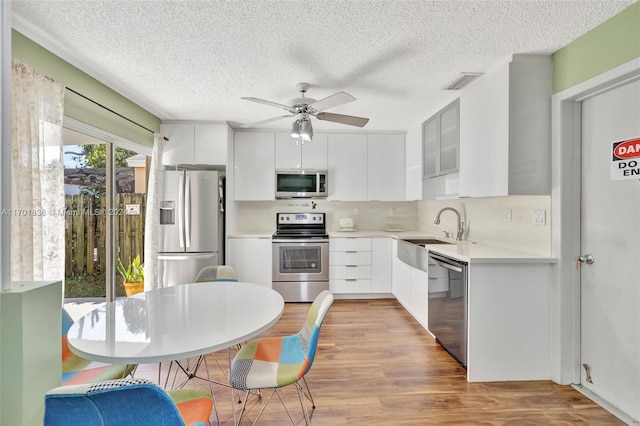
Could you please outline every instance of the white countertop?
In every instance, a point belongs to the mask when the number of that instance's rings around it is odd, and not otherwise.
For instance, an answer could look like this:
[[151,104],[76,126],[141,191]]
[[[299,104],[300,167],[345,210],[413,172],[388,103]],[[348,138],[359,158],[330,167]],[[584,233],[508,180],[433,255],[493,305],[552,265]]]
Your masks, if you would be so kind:
[[[406,239],[438,239],[452,244],[444,244],[428,245],[426,249],[457,259],[471,263],[557,263],[556,258],[523,251],[467,241],[458,242],[453,239],[447,239],[435,236],[426,232],[416,230],[396,231],[372,230],[361,230],[349,231],[331,230],[327,232],[330,238],[383,238]],[[269,233],[264,231],[230,233],[229,237],[238,238],[271,238],[273,232]]]

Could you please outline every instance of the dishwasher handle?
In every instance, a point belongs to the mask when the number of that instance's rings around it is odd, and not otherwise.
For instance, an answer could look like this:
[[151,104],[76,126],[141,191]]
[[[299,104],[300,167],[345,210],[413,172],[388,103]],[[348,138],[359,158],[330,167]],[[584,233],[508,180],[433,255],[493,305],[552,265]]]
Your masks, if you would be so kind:
[[463,269],[460,267],[446,263],[431,258],[430,260],[436,265],[453,271],[458,272],[463,272]]

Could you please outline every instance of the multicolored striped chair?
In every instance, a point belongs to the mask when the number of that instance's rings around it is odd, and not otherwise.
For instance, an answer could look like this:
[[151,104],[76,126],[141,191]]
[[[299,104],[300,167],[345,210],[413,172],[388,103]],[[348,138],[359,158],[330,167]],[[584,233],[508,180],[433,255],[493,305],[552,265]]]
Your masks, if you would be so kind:
[[226,265],[220,265],[218,266],[208,266],[201,269],[195,278],[195,282],[202,282],[225,281],[237,281],[237,275],[233,267]]
[[[330,291],[326,290],[317,296],[310,308],[304,325],[298,333],[293,335],[280,337],[269,337],[250,342],[243,346],[233,359],[230,376],[231,386],[236,389],[246,391],[245,399],[240,416],[241,418],[245,408],[249,391],[259,389],[274,389],[256,419],[256,423],[259,418],[275,393],[282,403],[291,421],[296,424],[286,407],[277,389],[294,383],[296,388],[305,419],[305,424],[309,425],[309,415],[304,398],[311,400],[313,410],[315,405],[304,377],[309,371],[314,362],[321,325],[333,302],[334,298]],[[305,386],[306,392],[300,383],[301,379]]]
[[[203,380],[212,381],[215,383],[228,386],[228,375],[227,371],[222,365],[216,356],[212,354],[216,363],[225,376],[225,381],[223,382],[212,380],[207,371],[207,377],[198,376],[198,371],[201,365],[207,361],[205,355],[193,358],[173,361],[169,364],[169,368],[166,376],[165,387],[168,383],[169,377],[175,362],[178,371],[182,371],[185,377],[181,383],[175,384],[176,376],[174,372],[174,385],[180,387],[190,380],[196,378]],[[194,281],[197,283],[212,282],[238,282],[237,275],[233,267],[226,265],[221,265],[217,266],[206,266],[199,271]],[[236,350],[242,345],[236,345],[231,349]],[[161,363],[158,367],[161,368]]]
[[64,308],[62,311],[62,385],[71,385],[96,382],[106,380],[118,379],[123,378],[132,373],[136,365],[114,365],[95,362],[88,360],[74,354],[68,346],[67,339],[67,333],[74,321]]
[[209,420],[213,406],[212,396],[208,391],[199,389],[186,389],[166,391],[148,380],[142,379],[130,378],[79,385],[57,387],[48,392],[45,397],[44,426],[84,426],[103,425],[134,426],[146,424],[157,426],[181,425],[198,426],[209,424]]

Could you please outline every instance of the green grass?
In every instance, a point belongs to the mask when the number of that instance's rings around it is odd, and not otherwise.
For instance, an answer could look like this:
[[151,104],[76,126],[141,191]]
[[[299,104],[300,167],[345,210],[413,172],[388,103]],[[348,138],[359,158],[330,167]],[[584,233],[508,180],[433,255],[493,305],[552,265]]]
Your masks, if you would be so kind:
[[[65,298],[89,298],[106,297],[106,275],[103,273],[93,275],[86,275],[74,277],[65,277]],[[122,280],[118,275],[116,283],[116,297],[122,297],[126,296],[122,281]]]

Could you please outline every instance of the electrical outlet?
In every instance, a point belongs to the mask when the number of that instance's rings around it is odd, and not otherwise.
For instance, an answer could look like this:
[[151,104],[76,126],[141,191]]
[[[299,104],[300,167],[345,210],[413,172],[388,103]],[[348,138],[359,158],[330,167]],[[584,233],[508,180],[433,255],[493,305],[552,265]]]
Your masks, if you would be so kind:
[[355,207],[353,212],[354,216],[356,216],[360,214],[360,209],[357,207]]
[[512,211],[511,209],[508,209],[504,210],[504,222],[507,223],[511,223],[512,221]]
[[531,215],[531,223],[534,225],[542,226],[546,225],[546,211],[544,210],[532,210]]

